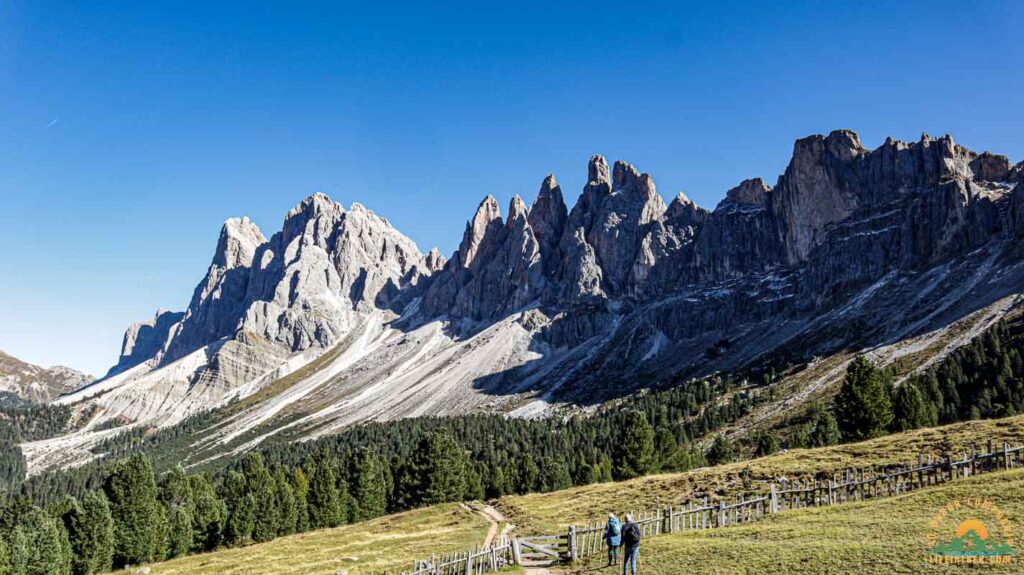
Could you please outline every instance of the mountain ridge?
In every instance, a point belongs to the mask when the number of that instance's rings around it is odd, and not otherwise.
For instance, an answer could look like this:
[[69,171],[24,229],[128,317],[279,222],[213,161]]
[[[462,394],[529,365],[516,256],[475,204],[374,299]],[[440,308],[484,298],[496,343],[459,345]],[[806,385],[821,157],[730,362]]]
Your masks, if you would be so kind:
[[1024,276],[1020,262],[1024,222],[1023,166],[996,154],[971,152],[946,136],[909,143],[890,140],[869,151],[850,130],[798,139],[789,165],[773,187],[756,178],[742,181],[710,212],[681,194],[666,205],[651,177],[626,162],[593,155],[588,164],[588,182],[570,209],[553,174],[544,178],[532,207],[514,196],[504,218],[496,199],[487,195],[467,224],[459,248],[447,259],[435,251],[425,255],[385,219],[354,203],[348,210],[320,193],[305,199],[287,214],[281,229],[268,239],[247,219],[227,220],[206,275],[182,315],[165,313],[128,329],[119,363],[106,378],[57,402],[97,406],[94,418],[78,436],[30,447],[26,456],[52,454],[55,444],[72,452],[92,442],[91,428],[114,418],[160,427],[249,395],[301,369],[330,349],[336,356],[319,371],[221,426],[215,439],[225,445],[256,433],[240,450],[283,432],[314,437],[364,420],[489,410],[531,417],[562,403],[592,404],[654,382],[673,381],[753,364],[888,345],[945,327],[984,309],[994,318],[1016,304]]

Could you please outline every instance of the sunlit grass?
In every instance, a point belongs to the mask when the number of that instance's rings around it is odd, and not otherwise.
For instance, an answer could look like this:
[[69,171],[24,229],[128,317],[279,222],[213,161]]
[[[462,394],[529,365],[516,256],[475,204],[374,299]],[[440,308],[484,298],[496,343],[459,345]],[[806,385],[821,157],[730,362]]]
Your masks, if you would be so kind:
[[[394,571],[410,568],[415,560],[430,557],[432,553],[463,551],[482,542],[490,525],[479,516],[454,504],[448,504],[389,516],[362,523],[281,538],[271,542],[181,558],[151,566],[151,575],[333,575],[340,571],[358,574],[387,570]],[[130,575],[135,570],[125,570],[122,575]]]
[[834,473],[849,467],[862,468],[908,463],[920,452],[937,456],[975,446],[981,447],[990,438],[998,447],[1003,440],[1017,442],[1024,438],[1024,415],[1000,420],[975,421],[893,435],[865,442],[824,448],[792,450],[786,453],[725,465],[698,469],[688,472],[648,476],[628,481],[587,486],[551,493],[508,497],[501,499],[497,505],[512,522],[533,533],[560,533],[571,524],[581,524],[600,519],[610,511],[620,513],[629,510],[652,509],[660,505],[679,505],[692,498],[708,497],[712,500],[765,489],[768,482],[784,477],[791,479],[812,476],[818,472]]
[[[951,501],[973,497],[989,500],[1006,513],[1015,529],[1024,523],[1024,469],[1013,469],[964,479],[901,496],[824,508],[815,508],[781,513],[747,525],[649,538],[641,544],[640,565],[644,575],[676,575],[682,573],[701,575],[776,573],[886,575],[894,573],[961,573],[974,570],[990,573],[1021,573],[1022,564],[977,567],[934,565],[928,564],[930,523],[940,508]],[[579,569],[596,575],[617,572],[610,569],[596,569],[604,563],[597,559]],[[994,525],[989,516],[978,516],[981,520]],[[1020,542],[1015,542],[1018,552],[1022,551]]]

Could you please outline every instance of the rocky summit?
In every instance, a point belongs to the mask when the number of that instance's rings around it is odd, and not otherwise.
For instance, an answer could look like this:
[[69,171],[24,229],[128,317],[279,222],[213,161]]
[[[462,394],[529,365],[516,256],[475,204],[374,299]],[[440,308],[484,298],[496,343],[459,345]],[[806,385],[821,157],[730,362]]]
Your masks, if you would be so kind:
[[885,360],[926,348],[945,354],[961,340],[946,337],[951,325],[963,337],[986,327],[1016,304],[1024,287],[1024,166],[997,154],[971,152],[948,136],[905,142],[890,139],[875,150],[867,149],[854,132],[842,130],[797,140],[790,163],[772,186],[758,177],[739,182],[710,212],[679,193],[667,206],[651,177],[628,162],[591,157],[586,185],[570,209],[554,175],[547,175],[531,204],[516,196],[504,211],[494,197],[485,197],[466,225],[459,248],[447,259],[434,249],[426,255],[382,217],[355,203],[347,209],[318,193],[300,202],[269,239],[247,218],[226,221],[207,271],[184,313],[163,312],[128,329],[119,361],[106,377],[58,402],[89,407],[94,419],[76,435],[31,444],[24,449],[33,469],[89,458],[89,446],[117,429],[90,432],[112,418],[136,425],[168,426],[189,416],[246,398],[197,441],[196,452],[249,449],[272,437],[297,438],[321,435],[361,421],[486,410],[531,417],[562,405],[593,404],[647,386],[752,366],[814,362],[814,358],[868,350]]

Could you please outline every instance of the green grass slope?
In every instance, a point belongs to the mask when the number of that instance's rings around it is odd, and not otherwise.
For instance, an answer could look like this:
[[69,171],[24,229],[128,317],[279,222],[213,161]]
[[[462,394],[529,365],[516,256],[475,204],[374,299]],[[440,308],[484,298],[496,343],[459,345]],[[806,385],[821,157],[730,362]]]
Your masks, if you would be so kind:
[[[943,504],[958,497],[987,496],[1008,514],[1012,525],[1024,528],[1024,470],[1012,470],[960,480],[903,496],[829,508],[786,512],[749,525],[653,538],[643,543],[644,574],[713,573],[954,573],[964,566],[926,566],[928,522]],[[560,534],[568,525],[586,523],[607,513],[681,503],[689,499],[706,496],[713,500],[756,491],[778,477],[796,478],[853,467],[867,468],[908,462],[920,452],[939,455],[993,442],[1018,442],[1024,438],[1024,415],[1000,420],[975,421],[899,434],[860,443],[825,448],[796,450],[767,457],[681,473],[649,476],[629,481],[593,485],[550,493],[504,497],[495,503],[520,534]],[[451,503],[389,516],[362,523],[283,538],[267,543],[183,558],[153,565],[151,575],[219,574],[234,575],[332,575],[340,570],[353,574],[408,569],[414,560],[468,549],[483,542],[490,524],[478,515]],[[1018,571],[987,567],[994,573]]]
[[[363,573],[409,569],[414,561],[438,553],[462,551],[483,542],[490,524],[478,515],[455,504],[446,504],[388,516],[361,523],[280,538],[266,543],[185,557],[152,565],[150,575],[334,575],[339,571]],[[131,575],[136,570],[124,570],[121,575]]]
[[648,476],[628,481],[591,485],[551,493],[504,497],[495,505],[524,533],[562,533],[570,524],[582,524],[601,519],[610,511],[621,513],[628,510],[652,509],[660,505],[675,505],[706,496],[713,501],[763,489],[767,483],[782,477],[793,479],[812,476],[818,472],[834,473],[847,468],[865,468],[910,462],[919,453],[939,455],[983,445],[990,439],[998,445],[1003,441],[1020,442],[1024,439],[1024,415],[1004,419],[974,421],[892,435],[864,442],[816,449],[800,449],[762,458],[679,473]]
[[[951,502],[977,498],[990,501],[1005,513],[1013,529],[1024,527],[1024,470],[1014,469],[957,481],[901,496],[824,508],[814,508],[782,513],[742,526],[661,536],[641,542],[640,569],[646,575],[703,575],[776,573],[886,575],[894,573],[960,573],[974,569],[989,573],[1021,573],[1024,547],[1014,540],[1018,555],[1010,565],[963,566],[929,564],[931,523],[941,509]],[[616,569],[603,567],[603,562],[596,560],[569,572],[616,573]],[[994,529],[995,523],[990,513],[965,510],[958,514],[966,519],[975,516]],[[951,536],[956,522],[946,520],[936,532]]]

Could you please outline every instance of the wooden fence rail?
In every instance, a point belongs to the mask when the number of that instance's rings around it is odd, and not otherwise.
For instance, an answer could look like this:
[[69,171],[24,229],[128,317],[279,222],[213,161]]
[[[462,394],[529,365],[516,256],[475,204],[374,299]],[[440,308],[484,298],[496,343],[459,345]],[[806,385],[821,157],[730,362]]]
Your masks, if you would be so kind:
[[[632,513],[635,522],[640,526],[642,539],[674,532],[725,527],[756,521],[769,514],[805,508],[836,505],[904,494],[929,486],[993,471],[1024,467],[1024,445],[1003,443],[998,449],[990,440],[983,452],[975,448],[940,458],[918,454],[916,462],[877,469],[848,469],[824,479],[817,473],[814,478],[782,479],[767,485],[767,491],[744,495],[730,502],[723,499],[713,503],[706,497],[685,502],[678,507],[668,506]],[[480,575],[498,570],[509,564],[521,564],[523,560],[554,558],[574,562],[606,551],[604,519],[585,525],[573,525],[564,534],[502,539],[492,546],[416,562],[411,571],[403,571],[400,575]]]

